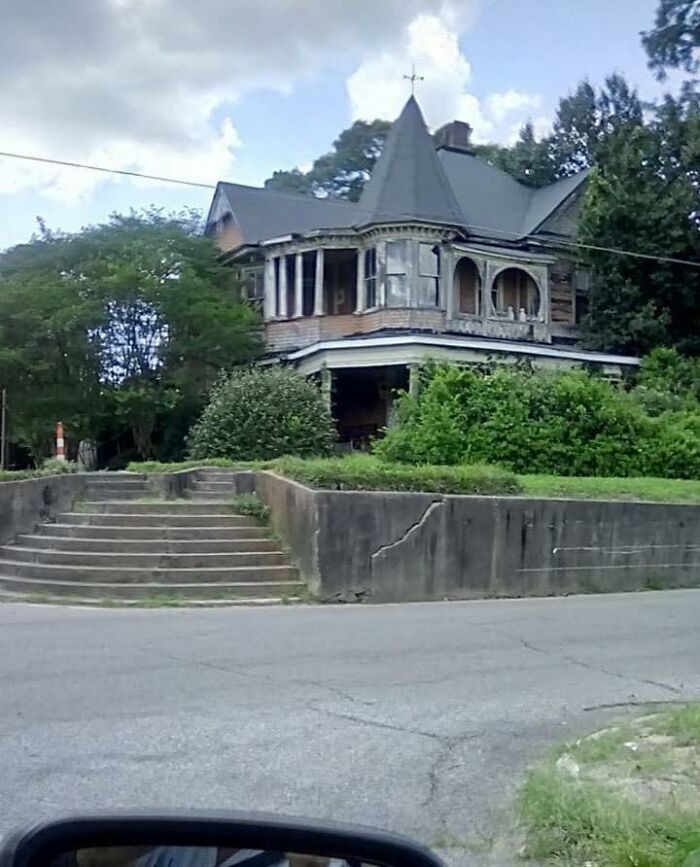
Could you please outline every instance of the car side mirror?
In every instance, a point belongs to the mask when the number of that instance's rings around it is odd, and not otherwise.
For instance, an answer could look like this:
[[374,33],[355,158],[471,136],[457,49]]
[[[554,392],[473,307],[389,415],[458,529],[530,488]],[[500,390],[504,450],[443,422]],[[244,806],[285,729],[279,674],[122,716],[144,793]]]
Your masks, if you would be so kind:
[[0,844],[0,867],[364,867],[371,864],[380,867],[444,867],[440,859],[430,851],[407,838],[362,827],[251,813],[205,814],[133,814],[71,817],[36,825],[10,834]]

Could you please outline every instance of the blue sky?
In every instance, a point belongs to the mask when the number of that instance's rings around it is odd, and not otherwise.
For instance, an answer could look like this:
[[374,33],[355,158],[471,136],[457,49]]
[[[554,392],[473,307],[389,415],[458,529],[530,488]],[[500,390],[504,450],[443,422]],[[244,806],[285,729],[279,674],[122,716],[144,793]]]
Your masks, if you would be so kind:
[[[648,70],[638,33],[652,24],[657,0],[371,0],[256,0],[240,0],[69,0],[46,7],[41,0],[27,0],[9,11],[10,23],[0,34],[0,149],[115,166],[213,183],[220,179],[258,185],[275,169],[309,165],[354,118],[395,117],[409,91],[401,77],[415,60],[426,81],[418,83],[416,93],[431,126],[457,117],[473,123],[476,140],[509,141],[527,118],[545,132],[558,100],[586,76],[595,83],[614,70],[624,73],[648,99],[663,91]],[[211,195],[206,191],[106,177],[76,170],[43,168],[0,158],[0,248],[29,239],[39,214],[54,228],[69,230],[106,219],[109,213],[154,204],[169,210],[187,206],[206,209]],[[37,34],[36,22],[43,19],[43,30]]]

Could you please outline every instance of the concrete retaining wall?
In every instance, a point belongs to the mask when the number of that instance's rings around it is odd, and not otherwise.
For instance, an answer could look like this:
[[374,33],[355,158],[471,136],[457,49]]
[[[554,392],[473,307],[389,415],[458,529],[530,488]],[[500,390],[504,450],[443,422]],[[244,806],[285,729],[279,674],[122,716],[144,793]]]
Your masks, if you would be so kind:
[[271,506],[273,523],[314,592],[323,600],[405,601],[476,598],[498,596],[538,596],[585,592],[607,592],[700,586],[700,506],[641,503],[495,497],[447,496],[418,493],[314,491],[269,473],[257,473],[256,489],[262,500]]
[[58,512],[70,510],[75,500],[84,493],[91,474],[67,474],[40,478],[0,483],[0,545],[12,541],[16,535],[31,532],[38,522],[52,519]]

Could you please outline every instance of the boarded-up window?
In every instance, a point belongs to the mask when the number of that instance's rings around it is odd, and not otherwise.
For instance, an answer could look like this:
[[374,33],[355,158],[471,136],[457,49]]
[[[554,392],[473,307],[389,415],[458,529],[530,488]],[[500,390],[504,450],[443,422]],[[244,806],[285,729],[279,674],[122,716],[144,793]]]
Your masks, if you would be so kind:
[[531,319],[539,316],[540,306],[540,295],[538,287],[532,277],[524,270],[517,268],[508,268],[497,275],[492,288],[492,301],[495,311],[500,315],[504,315],[517,320],[524,315]]

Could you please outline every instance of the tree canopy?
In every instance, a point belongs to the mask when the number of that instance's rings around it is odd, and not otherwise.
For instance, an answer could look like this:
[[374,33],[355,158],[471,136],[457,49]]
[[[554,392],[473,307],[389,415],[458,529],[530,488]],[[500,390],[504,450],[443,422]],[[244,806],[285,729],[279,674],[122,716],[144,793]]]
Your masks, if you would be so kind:
[[160,435],[163,429],[188,428],[194,414],[205,404],[209,389],[221,371],[252,359],[260,349],[256,311],[239,300],[231,271],[220,264],[216,245],[202,234],[190,214],[166,217],[154,210],[142,214],[114,215],[107,224],[90,227],[77,234],[54,234],[44,229],[32,242],[11,249],[0,256],[0,382],[8,388],[12,439],[25,445],[36,461],[49,453],[54,423],[60,419],[74,438],[108,433],[114,439],[129,431],[138,454],[145,458],[168,446]]
[[649,65],[656,73],[658,78],[662,80],[666,78],[669,69],[680,69],[694,76],[697,72],[699,67],[698,50],[700,46],[700,0],[659,0],[654,26],[652,29],[642,34],[642,41],[648,55]]
[[357,201],[382,149],[391,124],[379,119],[369,122],[359,120],[347,129],[343,130],[333,144],[333,150],[317,158],[308,172],[303,172],[298,168],[276,171],[265,183],[266,187],[290,192],[332,196]]

